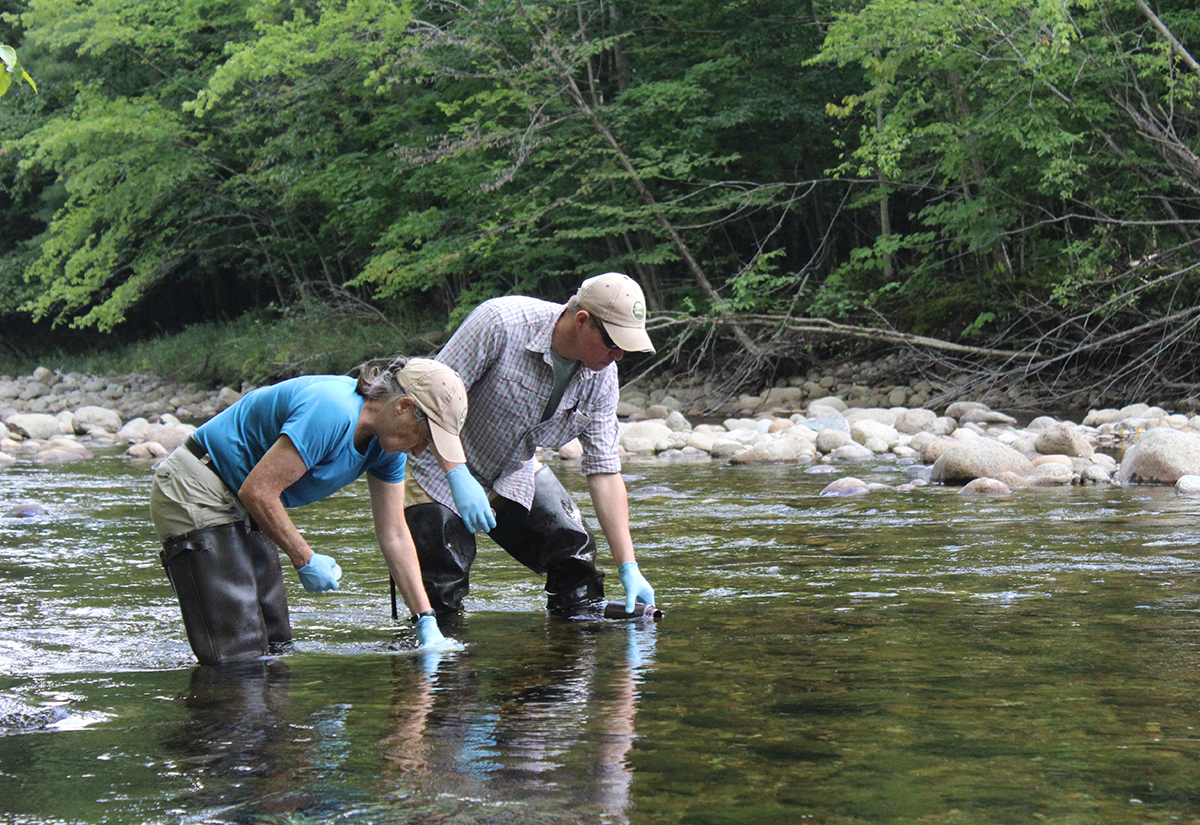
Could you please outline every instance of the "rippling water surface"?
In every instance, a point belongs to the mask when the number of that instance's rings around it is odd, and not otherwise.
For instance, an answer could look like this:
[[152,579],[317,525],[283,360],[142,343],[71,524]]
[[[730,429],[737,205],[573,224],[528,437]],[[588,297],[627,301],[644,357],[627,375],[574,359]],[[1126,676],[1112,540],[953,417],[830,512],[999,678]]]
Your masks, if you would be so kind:
[[[629,462],[626,467],[639,558],[666,614],[662,622],[563,621],[545,616],[539,582],[486,541],[475,568],[468,612],[452,631],[467,651],[435,657],[412,651],[411,631],[392,622],[386,575],[373,540],[364,483],[293,514],[316,548],[334,554],[347,574],[336,595],[311,596],[287,573],[297,642],[293,653],[240,668],[195,668],[146,516],[149,468],[111,455],[49,468],[22,462],[0,470],[0,512],[29,501],[46,507],[41,517],[0,519],[0,823],[857,823],[1168,822],[1200,820],[1200,584],[1196,582],[1199,501],[1156,488],[1028,490],[1005,498],[968,498],[938,487],[836,499],[818,496],[832,476],[797,467],[734,468],[710,463]],[[845,474],[895,485],[904,480],[896,465],[870,462],[845,466]],[[590,502],[574,464],[553,467],[590,518]]]

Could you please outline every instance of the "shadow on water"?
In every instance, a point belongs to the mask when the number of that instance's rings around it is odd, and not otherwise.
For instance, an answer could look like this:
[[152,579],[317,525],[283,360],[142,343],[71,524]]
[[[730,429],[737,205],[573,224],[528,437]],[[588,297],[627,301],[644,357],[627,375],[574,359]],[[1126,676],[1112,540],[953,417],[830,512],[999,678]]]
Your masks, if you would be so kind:
[[[453,631],[468,650],[438,657],[412,651],[411,631],[392,622],[386,577],[371,533],[365,490],[356,486],[296,515],[315,545],[334,548],[347,577],[337,595],[313,597],[288,580],[297,638],[294,653],[237,668],[195,668],[144,517],[148,469],[103,456],[50,469],[19,463],[0,472],[0,501],[39,502],[47,511],[38,517],[0,521],[0,821],[7,823],[653,823],[1168,822],[1200,819],[1200,657],[1195,547],[1200,501],[1152,488],[1032,490],[1001,498],[968,498],[939,487],[838,499],[819,497],[830,477],[795,467],[736,468],[708,463],[631,462],[627,467],[638,555],[667,613],[662,623],[566,621],[545,616],[539,584],[496,548],[480,550],[466,616]],[[843,474],[897,485],[897,466],[848,465]],[[589,517],[586,486],[572,465],[554,467]]]

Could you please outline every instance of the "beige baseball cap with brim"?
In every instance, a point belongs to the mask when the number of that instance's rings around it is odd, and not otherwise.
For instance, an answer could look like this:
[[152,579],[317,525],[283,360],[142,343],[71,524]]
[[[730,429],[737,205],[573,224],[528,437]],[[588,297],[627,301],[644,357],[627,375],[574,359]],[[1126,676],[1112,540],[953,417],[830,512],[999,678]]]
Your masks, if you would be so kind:
[[599,320],[614,343],[622,350],[630,352],[656,352],[645,330],[647,313],[644,296],[640,287],[631,277],[620,273],[610,272],[587,279],[581,285],[577,293],[578,306]]
[[446,462],[458,464],[466,463],[466,459],[459,436],[466,419],[468,406],[466,390],[461,378],[450,367],[430,359],[412,358],[396,376],[399,384],[417,403],[428,419],[435,448],[439,456]]

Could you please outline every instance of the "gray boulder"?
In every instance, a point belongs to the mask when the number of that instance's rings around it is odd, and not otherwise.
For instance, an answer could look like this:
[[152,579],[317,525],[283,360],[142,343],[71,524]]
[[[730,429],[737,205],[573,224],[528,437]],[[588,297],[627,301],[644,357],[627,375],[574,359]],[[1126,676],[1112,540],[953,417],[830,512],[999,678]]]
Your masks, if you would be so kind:
[[938,417],[934,411],[926,409],[909,409],[903,411],[896,419],[894,426],[899,433],[913,435],[923,431],[926,426],[932,424]]
[[796,463],[799,458],[799,453],[791,444],[782,439],[773,439],[758,443],[730,457],[730,464],[755,464]]
[[117,433],[122,428],[122,419],[116,411],[97,406],[92,405],[81,407],[75,410],[73,416],[74,431],[78,434],[84,434],[94,429],[98,429],[108,433]]
[[1200,495],[1200,475],[1183,475],[1175,482],[1175,490],[1178,495]]
[[823,489],[819,496],[828,497],[834,497],[860,495],[869,492],[870,488],[867,483],[859,479],[852,477],[845,477],[832,482]]
[[1034,450],[1043,455],[1059,455],[1085,457],[1091,457],[1095,451],[1093,447],[1076,426],[1068,422],[1060,422],[1052,425],[1041,431],[1034,441]]
[[1127,449],[1117,472],[1117,482],[1123,484],[1151,484],[1174,485],[1182,476],[1200,474],[1200,434],[1179,431],[1167,428],[1155,428],[1144,433],[1138,441]]
[[619,442],[626,449],[632,451],[627,443],[633,440],[648,440],[652,445],[662,440],[671,438],[675,433],[662,419],[651,419],[629,423],[619,424]]
[[960,495],[972,495],[976,494],[999,495],[1007,495],[1013,491],[1006,484],[999,480],[991,478],[984,477],[974,479],[966,484],[959,492]]
[[39,413],[19,413],[9,417],[5,422],[9,431],[14,432],[24,438],[40,439],[44,440],[63,433],[60,421],[55,416]]
[[170,452],[181,446],[195,428],[187,425],[171,426],[160,424],[153,424],[148,427],[144,435],[145,441],[156,441]]
[[986,438],[972,438],[949,447],[934,463],[931,473],[932,482],[949,483],[968,482],[976,478],[987,477],[995,478],[1005,472],[1013,472],[1023,476],[1033,475],[1033,465],[1022,453],[995,440]]
[[242,397],[241,393],[227,386],[221,388],[217,395],[216,406],[218,412],[222,411],[237,402]]

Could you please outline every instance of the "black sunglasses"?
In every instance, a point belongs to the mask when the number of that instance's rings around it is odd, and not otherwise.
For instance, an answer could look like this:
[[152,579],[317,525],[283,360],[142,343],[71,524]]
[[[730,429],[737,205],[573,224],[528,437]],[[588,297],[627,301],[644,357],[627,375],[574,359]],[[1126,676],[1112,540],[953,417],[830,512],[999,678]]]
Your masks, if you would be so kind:
[[595,327],[600,333],[603,342],[606,348],[611,349],[619,349],[619,346],[611,339],[601,322],[597,321],[595,317],[591,317],[591,321]]

